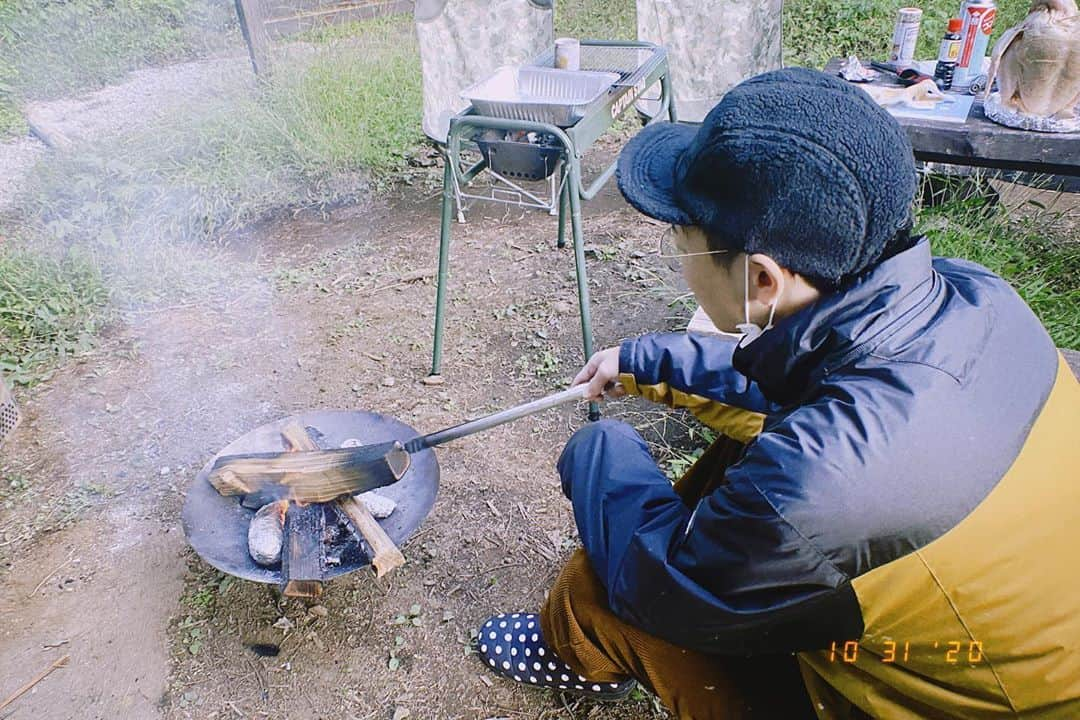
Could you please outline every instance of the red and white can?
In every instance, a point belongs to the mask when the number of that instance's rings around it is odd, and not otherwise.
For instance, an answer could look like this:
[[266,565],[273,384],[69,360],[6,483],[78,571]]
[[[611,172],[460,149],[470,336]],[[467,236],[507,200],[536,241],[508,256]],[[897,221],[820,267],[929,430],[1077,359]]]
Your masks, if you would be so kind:
[[901,8],[898,12],[890,54],[889,60],[899,66],[908,66],[914,63],[914,55],[919,33],[923,12],[920,8],[908,7]]
[[954,85],[966,86],[982,72],[982,68],[997,11],[995,0],[965,0],[962,6],[960,16],[962,21],[961,38],[961,49],[954,77]]

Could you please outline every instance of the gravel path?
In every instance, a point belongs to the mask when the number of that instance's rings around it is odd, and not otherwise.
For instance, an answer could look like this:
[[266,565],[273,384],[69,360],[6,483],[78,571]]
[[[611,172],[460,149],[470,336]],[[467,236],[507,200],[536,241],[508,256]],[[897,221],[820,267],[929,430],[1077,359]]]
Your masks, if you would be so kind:
[[[138,127],[150,126],[178,112],[191,112],[210,99],[249,89],[255,83],[248,57],[244,54],[202,60],[134,71],[121,83],[69,98],[29,104],[23,109],[31,128],[55,148],[60,149],[70,145],[116,137]],[[0,211],[10,206],[16,197],[22,178],[47,149],[39,137],[30,136],[0,143]]]

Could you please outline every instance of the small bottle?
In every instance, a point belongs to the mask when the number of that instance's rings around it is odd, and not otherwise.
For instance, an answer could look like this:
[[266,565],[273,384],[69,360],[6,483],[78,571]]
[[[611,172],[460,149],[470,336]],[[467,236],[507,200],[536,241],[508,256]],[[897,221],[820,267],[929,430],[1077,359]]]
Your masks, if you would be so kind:
[[943,90],[951,89],[961,49],[961,38],[962,20],[958,18],[951,18],[948,23],[948,27],[940,46],[938,58],[934,73],[936,84]]

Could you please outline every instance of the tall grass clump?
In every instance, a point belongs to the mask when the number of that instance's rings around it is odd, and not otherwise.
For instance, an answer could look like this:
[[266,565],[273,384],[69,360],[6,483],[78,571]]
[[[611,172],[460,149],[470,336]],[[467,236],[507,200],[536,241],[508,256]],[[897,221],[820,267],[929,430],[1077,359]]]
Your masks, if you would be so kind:
[[97,267],[78,251],[57,255],[36,251],[0,243],[0,369],[4,376],[19,384],[32,384],[46,378],[49,369],[65,359],[89,350],[94,345],[97,334],[108,318],[108,293]]
[[1007,200],[989,206],[983,198],[946,199],[938,204],[920,209],[917,229],[928,235],[934,255],[961,258],[982,264],[1007,280],[1041,320],[1057,346],[1080,350],[1080,242],[1076,235],[1077,217],[1053,210],[1053,204],[1028,199],[1009,211]]
[[331,28],[311,37],[320,44],[314,61],[298,69],[285,66],[270,86],[266,109],[275,119],[292,152],[294,162],[306,172],[322,173],[363,168],[378,174],[401,169],[405,159],[422,140],[420,126],[423,100],[420,59],[410,16],[396,16]]
[[557,36],[573,37],[591,39],[637,40],[636,5],[633,0],[565,0],[555,3],[554,28]]

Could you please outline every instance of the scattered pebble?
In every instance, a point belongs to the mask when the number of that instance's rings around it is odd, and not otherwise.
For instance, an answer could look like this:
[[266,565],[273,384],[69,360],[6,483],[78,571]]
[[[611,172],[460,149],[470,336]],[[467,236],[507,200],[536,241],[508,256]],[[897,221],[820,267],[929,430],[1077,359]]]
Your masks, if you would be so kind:
[[443,385],[445,381],[442,375],[428,375],[421,379],[421,382],[425,385],[432,386],[436,386]]
[[308,611],[309,614],[317,617],[324,618],[328,616],[328,610],[325,606],[321,605],[315,605],[309,608]]
[[381,384],[386,387],[390,387],[394,386],[396,382],[395,378],[391,376],[387,376],[382,380]]
[[410,711],[408,708],[400,707],[400,706],[395,708],[392,718],[392,720],[404,720],[410,716]]
[[159,469],[159,473],[161,476],[165,476],[169,474],[171,472],[171,468],[167,466],[164,466]]
[[573,307],[570,303],[563,301],[559,301],[552,304],[552,309],[557,313],[561,314],[565,314],[569,313],[573,311]]
[[279,629],[284,630],[288,630],[293,628],[293,624],[287,617],[281,616],[273,625],[273,627]]

